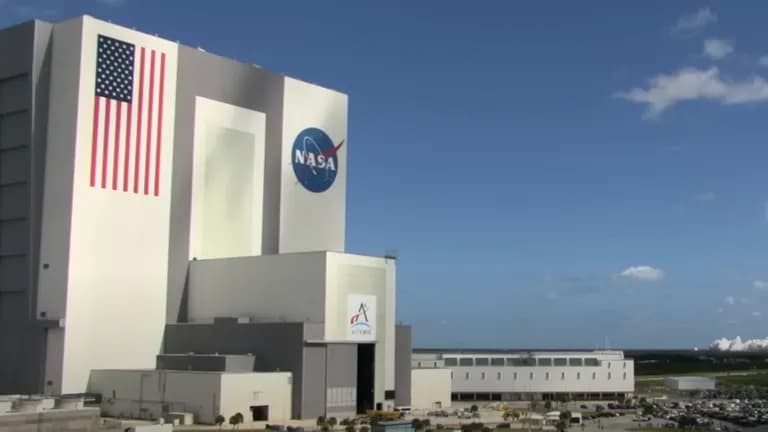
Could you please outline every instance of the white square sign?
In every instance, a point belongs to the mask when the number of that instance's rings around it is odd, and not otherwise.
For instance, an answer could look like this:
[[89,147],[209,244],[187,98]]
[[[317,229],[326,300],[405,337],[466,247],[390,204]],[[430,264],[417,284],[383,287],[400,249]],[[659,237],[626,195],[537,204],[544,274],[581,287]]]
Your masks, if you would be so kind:
[[376,341],[376,296],[352,294],[348,296],[348,304],[345,322],[347,339],[358,341]]

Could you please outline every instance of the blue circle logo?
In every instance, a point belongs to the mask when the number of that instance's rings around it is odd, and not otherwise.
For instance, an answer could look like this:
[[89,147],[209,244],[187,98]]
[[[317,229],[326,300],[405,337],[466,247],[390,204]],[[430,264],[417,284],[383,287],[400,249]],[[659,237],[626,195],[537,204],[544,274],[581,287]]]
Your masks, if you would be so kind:
[[304,188],[311,192],[319,193],[327,190],[333,185],[339,169],[339,163],[337,153],[344,143],[343,139],[337,146],[333,143],[330,137],[323,131],[317,128],[308,128],[301,131],[294,140],[291,156],[292,164],[295,175]]

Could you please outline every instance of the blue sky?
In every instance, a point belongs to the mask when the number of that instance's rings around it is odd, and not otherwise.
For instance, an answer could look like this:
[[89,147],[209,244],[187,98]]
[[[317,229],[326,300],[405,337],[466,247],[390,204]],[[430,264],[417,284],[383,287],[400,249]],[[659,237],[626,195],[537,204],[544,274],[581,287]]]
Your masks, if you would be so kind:
[[209,1],[79,0],[0,0],[0,26],[35,17],[51,21],[86,13],[343,91],[350,95],[347,250],[379,255],[390,249],[398,250],[398,319],[413,325],[416,346],[568,348],[602,346],[606,338],[617,347],[704,347],[717,337],[766,337],[768,317],[768,49],[764,34],[768,3],[624,2],[386,1],[230,1],[222,8]]

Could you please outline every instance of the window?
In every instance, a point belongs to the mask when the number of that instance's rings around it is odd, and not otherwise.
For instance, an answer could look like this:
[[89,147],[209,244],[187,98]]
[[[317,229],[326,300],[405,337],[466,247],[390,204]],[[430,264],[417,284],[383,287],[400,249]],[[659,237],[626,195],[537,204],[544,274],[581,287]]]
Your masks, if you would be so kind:
[[533,367],[531,366],[536,366],[536,359],[534,358],[523,358],[521,359],[522,363],[522,366]]
[[476,358],[475,361],[475,366],[488,366],[489,364],[489,359],[487,358]]
[[491,366],[505,366],[505,359],[503,358],[491,358]]
[[417,362],[417,367],[421,368],[422,367],[422,363],[421,362]]
[[576,379],[579,380],[580,380],[580,376],[581,376],[580,372],[577,372]]
[[579,367],[583,365],[583,359],[581,358],[569,358],[569,366],[575,367]]
[[[500,382],[502,375],[502,373],[501,372],[497,372],[497,380],[499,380]],[[626,378],[626,374],[625,372],[625,376]]]
[[625,371],[623,374],[623,380],[626,380],[627,376],[627,374]]
[[555,358],[554,361],[554,366],[567,366],[567,358]]
[[611,372],[608,372],[608,377],[607,375],[608,380],[611,380]]
[[455,379],[454,378],[454,374],[452,370],[450,373],[451,380]]
[[459,361],[459,366],[473,366],[474,364],[473,358],[460,358]]
[[465,380],[469,380],[470,374],[469,372],[466,372],[465,376]]
[[550,358],[539,358],[538,361],[538,366],[552,366],[552,359]]
[[596,374],[594,371],[592,374],[592,379],[595,380],[596,378]]
[[458,362],[456,358],[445,358],[444,361],[445,366],[457,366],[458,364]]
[[608,369],[612,368],[611,367],[611,362],[608,362]]
[[517,372],[514,372],[513,375],[513,380],[517,380]]
[[565,380],[565,372],[562,372],[561,375],[561,380]]
[[529,379],[532,380],[533,380],[534,376],[534,374],[532,371],[529,376]]
[[386,390],[385,393],[385,400],[391,400],[395,399],[396,395],[396,391],[394,390]]
[[522,366],[522,360],[518,358],[506,358],[507,366]]
[[627,363],[625,362],[623,362],[623,369],[626,369]]
[[438,364],[436,361],[434,362],[433,363],[433,367],[437,368]]
[[588,358],[584,359],[584,366],[593,366],[591,367],[599,366],[599,362],[597,358]]
[[482,372],[481,375],[481,380],[485,380],[486,375],[485,372]]
[[545,375],[545,380],[549,380],[549,372],[546,372]]

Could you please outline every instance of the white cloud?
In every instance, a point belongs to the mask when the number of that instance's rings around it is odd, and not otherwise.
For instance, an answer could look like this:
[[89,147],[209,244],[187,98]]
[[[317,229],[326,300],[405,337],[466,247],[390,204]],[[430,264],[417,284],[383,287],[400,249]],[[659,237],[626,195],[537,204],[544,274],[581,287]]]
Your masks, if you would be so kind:
[[97,0],[98,2],[112,6],[118,6],[123,4],[125,0]]
[[705,193],[700,193],[695,196],[695,199],[699,201],[712,201],[716,199],[716,194],[712,192],[703,192]]
[[555,291],[551,291],[547,293],[547,296],[546,296],[549,301],[557,301],[559,298],[559,294]]
[[718,313],[722,313],[724,312],[724,308],[720,307],[718,309],[717,307],[717,311]]
[[761,316],[761,312],[757,311],[753,312],[752,311],[752,316],[755,317],[759,317]]
[[768,81],[761,77],[756,75],[747,80],[735,81],[722,78],[717,67],[712,67],[708,69],[684,68],[672,74],[661,74],[650,79],[647,89],[636,87],[628,91],[615,93],[615,97],[647,105],[646,117],[655,117],[668,108],[683,101],[710,100],[726,105],[749,103],[768,101]]
[[734,305],[736,301],[734,297],[732,296],[727,296],[726,298],[725,296],[724,302],[729,305]]
[[632,279],[644,281],[658,281],[664,278],[665,274],[663,270],[659,269],[649,266],[643,265],[638,266],[632,266],[626,269],[620,273],[620,276]]
[[733,44],[728,41],[721,39],[708,39],[704,41],[704,54],[712,59],[717,60],[723,59],[734,51]]
[[755,280],[753,283],[753,287],[757,289],[768,289],[768,281],[760,280]]
[[699,30],[718,21],[718,15],[712,12],[709,7],[706,7],[689,14],[682,16],[678,21],[675,27],[676,31],[694,31]]
[[758,62],[761,66],[768,67],[768,55],[763,55],[765,56],[760,57],[758,61]]
[[[738,336],[734,339],[722,338],[714,341],[710,346],[711,349],[719,351],[768,351],[768,338],[762,339],[753,339],[744,341]],[[759,314],[755,316],[759,316]]]

